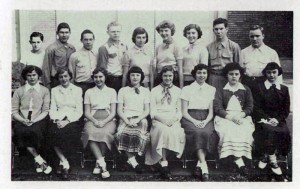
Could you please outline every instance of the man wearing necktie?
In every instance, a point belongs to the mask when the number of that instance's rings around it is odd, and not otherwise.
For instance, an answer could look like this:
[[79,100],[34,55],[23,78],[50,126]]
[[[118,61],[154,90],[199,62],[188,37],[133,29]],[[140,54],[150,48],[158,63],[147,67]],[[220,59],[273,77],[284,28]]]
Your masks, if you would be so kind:
[[216,40],[208,45],[207,48],[209,55],[209,64],[208,62],[210,74],[208,78],[208,84],[209,84],[217,88],[223,88],[227,82],[227,79],[223,77],[222,73],[222,69],[224,68],[226,64],[234,62],[235,63],[240,63],[241,60],[240,57],[241,50],[238,44],[232,41],[227,37],[228,27],[228,22],[226,19],[222,18],[217,18],[213,23],[213,31],[216,37]]
[[[251,27],[250,25],[249,37],[251,44],[251,45],[242,50],[241,54],[242,58],[241,66],[246,69],[245,70],[245,77],[243,77],[242,83],[246,85],[252,90],[254,89],[256,84],[259,82],[264,82],[265,78],[262,74],[262,71],[266,66],[269,62],[274,62],[278,64],[280,67],[280,63],[278,55],[276,51],[264,44],[264,28],[258,25],[252,25]],[[278,79],[281,84],[282,81],[282,77],[281,75]]]

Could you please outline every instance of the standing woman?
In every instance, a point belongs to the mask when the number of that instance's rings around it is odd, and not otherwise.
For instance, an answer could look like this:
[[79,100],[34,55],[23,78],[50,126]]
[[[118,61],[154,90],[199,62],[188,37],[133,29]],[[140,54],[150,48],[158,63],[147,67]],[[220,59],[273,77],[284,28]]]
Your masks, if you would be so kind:
[[195,66],[199,64],[203,64],[208,65],[208,52],[205,46],[201,45],[200,43],[200,39],[202,35],[202,32],[200,27],[196,24],[190,24],[185,27],[183,32],[185,37],[188,39],[189,43],[187,46],[183,48],[183,70],[184,82],[184,86],[188,85],[194,82],[195,78],[191,75],[191,72]]
[[142,165],[138,164],[135,157],[137,155],[141,156],[145,154],[146,147],[150,139],[148,130],[148,123],[146,118],[149,114],[150,110],[150,94],[149,89],[145,88],[141,84],[144,78],[144,74],[141,68],[134,66],[128,71],[127,79],[130,85],[121,89],[118,94],[118,106],[117,111],[120,118],[120,121],[116,135],[116,139],[117,149],[121,152],[125,152],[128,158],[128,163],[134,168],[137,173],[141,173],[145,170]]
[[15,91],[12,100],[12,114],[13,118],[16,122],[13,129],[14,131],[14,142],[18,148],[26,148],[29,152],[34,158],[36,165],[36,173],[43,173],[48,174],[53,170],[40,155],[39,152],[44,146],[42,146],[43,141],[45,136],[45,131],[47,124],[47,116],[49,111],[50,103],[50,95],[49,90],[45,87],[39,84],[39,79],[42,75],[42,71],[39,67],[30,65],[23,69],[22,74],[21,73],[23,79],[26,80],[26,84]]
[[173,85],[174,71],[172,66],[165,66],[160,73],[161,74],[162,82],[151,91],[151,109],[152,127],[150,132],[151,138],[151,143],[150,147],[147,151],[146,158],[146,164],[153,165],[160,162],[159,166],[161,170],[162,177],[166,179],[170,179],[170,170],[168,164],[168,156],[170,152],[175,153],[177,158],[181,157],[184,149],[185,143],[185,136],[184,131],[181,127],[180,121],[182,117],[181,110],[181,103],[180,99],[181,89]]
[[282,74],[282,69],[276,62],[272,62],[267,64],[267,65],[262,72],[267,79],[264,83],[260,83],[253,89],[254,105],[254,112],[253,116],[256,124],[256,127],[254,135],[256,147],[255,150],[259,152],[262,157],[258,165],[259,169],[264,169],[269,162],[272,172],[276,175],[274,179],[283,181],[282,171],[277,162],[277,155],[281,154],[285,156],[288,154],[291,147],[291,138],[289,130],[287,126],[286,121],[290,111],[290,98],[288,88],[285,86],[280,84],[278,77]]
[[50,144],[53,146],[54,150],[60,161],[59,165],[57,169],[57,174],[61,174],[63,179],[67,179],[70,167],[69,163],[68,158],[70,159],[72,154],[75,154],[76,150],[75,148],[81,146],[80,141],[81,131],[81,127],[79,121],[83,113],[82,100],[82,89],[72,84],[70,81],[72,79],[72,75],[70,71],[66,68],[59,68],[55,76],[60,83],[57,87],[52,88],[51,93],[50,119],[51,119],[49,129],[49,136]]
[[220,159],[230,156],[234,156],[234,162],[238,168],[241,175],[245,176],[248,174],[248,170],[244,163],[242,157],[252,159],[252,149],[253,139],[252,134],[254,131],[254,125],[250,116],[252,112],[253,108],[253,101],[252,94],[250,90],[247,86],[242,85],[240,82],[241,77],[244,72],[238,63],[230,63],[225,66],[223,71],[225,76],[227,77],[228,82],[225,87],[217,90],[213,105],[216,116],[214,122],[216,130],[220,138],[218,147]]
[[115,90],[106,86],[105,81],[107,77],[107,71],[102,68],[96,68],[92,73],[92,78],[96,86],[94,88],[88,89],[85,95],[84,101],[85,107],[85,116],[88,120],[85,124],[81,139],[85,148],[88,144],[96,159],[96,165],[93,171],[93,174],[101,174],[102,178],[106,178],[110,177],[110,173],[106,169],[105,155],[107,150],[111,150],[114,139],[114,135],[116,131],[116,122],[115,118],[116,112],[117,94]]
[[137,27],[133,32],[132,36],[132,40],[135,45],[125,53],[123,60],[123,80],[122,87],[126,86],[127,77],[127,73],[129,69],[133,66],[137,66],[141,68],[143,71],[145,75],[145,77],[142,83],[145,87],[152,89],[154,84],[153,71],[153,56],[150,50],[144,46],[148,41],[148,35],[147,31],[143,28],[141,27]]
[[216,143],[217,138],[214,132],[213,117],[213,102],[216,90],[213,86],[208,85],[206,82],[208,75],[208,69],[207,65],[203,64],[197,64],[194,68],[190,74],[196,79],[193,83],[183,88],[181,96],[182,102],[182,113],[183,111],[182,127],[184,128],[187,139],[187,146],[186,150],[196,153],[198,160],[196,167],[193,173],[195,177],[201,180],[206,181],[209,179],[209,175],[207,163],[205,158],[208,151],[212,152],[212,145]]
[[174,74],[174,84],[182,89],[183,85],[183,74],[182,61],[183,57],[182,48],[178,46],[172,37],[174,35],[175,31],[175,26],[172,22],[165,20],[164,20],[156,27],[156,31],[159,33],[163,40],[163,43],[159,45],[156,49],[156,69],[155,73],[156,77],[155,81],[155,85],[159,85],[161,82],[160,73],[163,67],[169,65],[173,66]]

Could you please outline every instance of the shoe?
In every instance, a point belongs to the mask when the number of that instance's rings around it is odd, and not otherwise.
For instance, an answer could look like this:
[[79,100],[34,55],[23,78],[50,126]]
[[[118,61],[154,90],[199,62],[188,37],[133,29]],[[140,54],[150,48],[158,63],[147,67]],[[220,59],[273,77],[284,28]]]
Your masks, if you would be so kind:
[[36,172],[38,173],[42,173],[42,172],[46,174],[47,174],[51,173],[52,169],[46,162],[44,162],[41,164],[36,163]]
[[36,164],[36,173],[42,173],[43,172],[42,165],[41,165],[37,163]]
[[101,167],[103,166],[100,167],[101,171],[101,176],[104,180],[105,179],[110,177],[110,173],[107,171],[106,166]]
[[161,176],[162,178],[167,180],[171,180],[171,175],[170,170],[168,166],[164,166],[166,167],[162,167],[161,170]]
[[202,180],[202,169],[200,167],[196,167],[193,172],[193,176],[197,179]]
[[98,163],[96,162],[95,166],[93,170],[93,174],[97,175],[101,173],[101,169]]
[[202,181],[206,182],[209,181],[209,174],[208,173],[204,173],[203,175],[202,173]]
[[245,166],[241,166],[239,169],[240,174],[243,176],[247,176],[249,173],[249,171],[247,167]]
[[277,162],[271,162],[270,165],[272,172],[276,175],[282,175],[282,171],[280,167],[279,167]]
[[62,174],[63,166],[61,165],[59,165],[56,170],[56,174],[61,175]]
[[258,166],[260,169],[264,169],[266,166],[268,162],[268,156],[266,155],[264,155],[261,159],[258,164]]
[[62,179],[67,180],[69,176],[69,169],[63,168],[62,170],[62,174],[61,175]]
[[141,174],[145,172],[145,167],[144,169],[143,165],[138,164],[134,169],[136,173]]

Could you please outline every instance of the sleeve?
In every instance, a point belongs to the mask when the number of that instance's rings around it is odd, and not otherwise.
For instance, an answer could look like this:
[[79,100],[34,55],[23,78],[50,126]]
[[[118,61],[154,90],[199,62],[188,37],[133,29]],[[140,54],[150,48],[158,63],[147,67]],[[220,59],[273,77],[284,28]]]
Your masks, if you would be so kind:
[[53,50],[49,48],[48,50],[48,47],[45,51],[45,55],[42,68],[43,72],[43,74],[42,81],[45,86],[46,86],[51,83],[51,74],[52,66],[53,62],[52,62],[54,58],[54,54]]
[[279,109],[280,113],[279,112],[278,116],[279,114],[278,121],[284,121],[288,116],[290,112],[290,97],[288,88],[282,85],[281,86],[283,91],[285,91],[284,94],[284,98],[283,103],[280,110]]
[[253,88],[254,109],[253,107],[253,117],[256,123],[262,119],[268,119],[270,118],[269,115],[264,112],[263,105],[265,104],[264,99],[262,92],[261,88],[260,90],[260,85]]
[[72,78],[73,82],[75,80],[76,76],[76,63],[78,62],[76,56],[76,54],[75,53],[71,54],[71,55],[69,59],[69,63],[68,66],[69,70],[72,74],[73,77]]
[[245,98],[245,102],[243,111],[245,112],[246,116],[252,115],[251,114],[253,111],[253,99],[251,91],[248,87],[244,86],[246,89]]
[[243,49],[242,51],[241,49],[241,53],[240,66],[243,68],[245,68],[245,63],[244,65],[245,57],[245,49]]
[[122,65],[124,66],[128,66],[129,68],[130,64],[130,60],[131,60],[130,56],[129,51],[125,51],[124,56],[122,58]]
[[115,89],[111,89],[111,97],[110,104],[117,103],[118,102],[117,98],[117,94]]
[[183,53],[182,48],[178,48],[180,47],[176,44],[174,46],[174,55],[176,60],[182,60],[183,58]]
[[[276,51],[274,50],[273,49],[273,54],[272,61],[276,63],[281,67],[280,60],[278,55]],[[283,77],[281,74],[278,78],[278,81],[281,83],[283,83]]]
[[239,45],[238,44],[234,44],[233,47],[233,62],[241,64],[242,59],[241,56],[241,50]]
[[124,103],[124,89],[126,88],[121,88],[118,93],[118,103]]
[[42,112],[49,112],[50,106],[50,93],[48,88],[44,88],[45,92],[44,93],[43,99]]
[[65,115],[59,114],[57,106],[56,97],[56,95],[57,93],[55,88],[52,88],[51,91],[51,102],[50,109],[49,113],[50,119],[54,120],[59,119],[57,120],[61,120],[63,119]]
[[179,88],[178,94],[179,92],[176,104],[176,116],[178,119],[180,121],[182,117],[181,104],[181,99],[180,98],[181,94],[181,90]]
[[151,98],[150,102],[151,100],[150,105],[150,115],[152,119],[153,119],[156,114],[157,114],[156,103],[156,97],[157,93],[156,90],[158,88],[153,88],[155,89],[152,89],[150,97]]
[[208,52],[206,48],[202,48],[200,53],[200,57],[199,61],[201,61],[198,63],[208,65],[208,55],[209,57]]
[[144,100],[144,104],[149,104],[150,102],[150,93],[149,89],[145,88],[145,95]]
[[108,57],[108,52],[105,46],[101,46],[98,51],[98,57],[97,64],[97,68],[102,68],[107,69]]
[[181,93],[180,98],[184,100],[189,101],[190,99],[189,94],[189,90],[188,86],[186,86],[182,89]]
[[77,90],[74,90],[75,94],[73,94],[74,98],[74,102],[76,103],[75,108],[73,112],[69,112],[67,113],[67,117],[70,122],[74,122],[80,119],[83,113],[82,93],[82,89],[78,87]]
[[20,107],[20,95],[19,93],[22,88],[17,89],[14,93],[13,96],[13,97],[11,101],[12,105],[12,114],[19,113]]
[[220,90],[217,90],[214,101],[213,102],[213,107],[215,114],[223,118],[225,118],[227,114],[227,113],[224,107],[223,106],[223,89],[218,89]]
[[91,104],[90,98],[91,94],[89,93],[91,93],[91,89],[89,89],[85,92],[84,99],[84,104]]

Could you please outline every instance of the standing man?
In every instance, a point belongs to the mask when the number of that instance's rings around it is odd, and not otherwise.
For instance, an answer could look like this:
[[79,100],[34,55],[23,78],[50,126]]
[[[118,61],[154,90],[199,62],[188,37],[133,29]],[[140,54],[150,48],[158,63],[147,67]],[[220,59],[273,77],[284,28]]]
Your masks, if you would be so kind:
[[93,50],[93,46],[95,39],[94,34],[91,30],[85,29],[81,34],[81,39],[80,39],[83,45],[83,47],[78,51],[74,53],[70,56],[69,63],[69,69],[73,76],[72,81],[74,84],[82,88],[84,94],[87,89],[94,87],[94,83],[91,77],[93,71],[96,67],[97,63],[97,54],[98,53]]
[[107,70],[108,71],[108,75],[106,79],[106,82],[107,86],[113,88],[118,92],[119,90],[122,86],[122,76],[123,70],[122,65],[123,67],[122,61],[124,54],[128,49],[126,45],[122,42],[120,40],[120,36],[122,28],[122,27],[119,23],[115,22],[112,22],[108,24],[107,29],[107,34],[109,35],[109,39],[108,40],[105,44],[100,47],[98,52],[99,54],[97,65],[97,67],[101,67]]
[[[249,37],[251,44],[251,45],[242,50],[242,59],[241,66],[246,69],[245,70],[245,75],[242,80],[242,83],[248,86],[251,90],[256,86],[258,82],[264,82],[265,79],[262,73],[262,71],[266,66],[267,64],[271,62],[276,62],[280,67],[280,63],[278,55],[276,51],[264,44],[263,40],[264,38],[264,28],[258,25],[252,25],[251,27],[250,25]],[[280,82],[282,82],[282,76],[280,76],[279,81]]]
[[222,70],[225,66],[226,64],[234,62],[235,63],[240,63],[240,56],[241,52],[240,48],[238,44],[232,41],[227,37],[228,27],[228,22],[226,19],[222,18],[218,18],[213,21],[213,31],[216,37],[216,40],[208,45],[207,47],[209,54],[209,62],[208,62],[210,74],[208,79],[208,83],[213,86],[217,88],[223,88],[227,82],[227,80],[223,75]]
[[76,51],[75,47],[67,42],[70,36],[71,32],[70,26],[66,23],[60,23],[57,28],[56,35],[57,33],[58,38],[55,42],[51,44],[46,48],[45,57],[43,65],[43,84],[49,88],[52,88],[58,85],[59,85],[59,81],[54,77],[58,68],[67,68],[70,55]]

